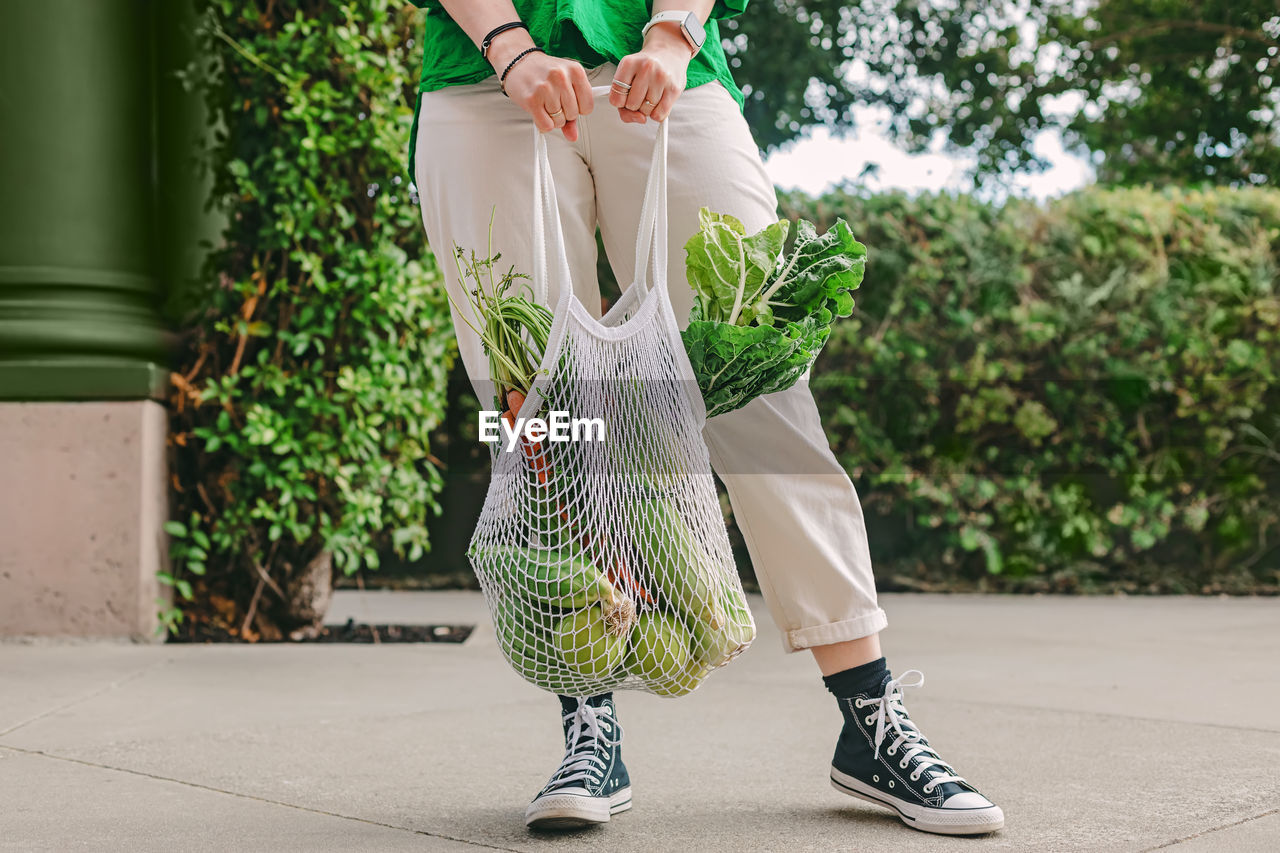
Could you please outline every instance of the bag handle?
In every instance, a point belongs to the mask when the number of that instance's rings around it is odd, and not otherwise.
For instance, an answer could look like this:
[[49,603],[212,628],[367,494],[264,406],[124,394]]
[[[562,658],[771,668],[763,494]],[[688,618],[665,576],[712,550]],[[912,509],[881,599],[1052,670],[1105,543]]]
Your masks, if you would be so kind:
[[666,290],[668,220],[667,215],[667,153],[668,121],[661,121],[658,126],[645,194],[641,210],[637,240],[633,287],[639,288],[637,296],[643,298],[648,290],[647,266],[652,258],[654,285]]
[[[541,304],[548,304],[549,261],[555,264],[555,273],[563,284],[561,302],[565,301],[572,290],[571,277],[545,135],[534,126],[533,262],[533,286],[535,299]],[[639,288],[637,296],[642,298],[648,290],[647,265],[652,258],[654,269],[654,283],[665,289],[667,254],[667,120],[659,123],[640,216],[636,247],[635,276],[633,287]],[[593,87],[593,94],[608,93],[608,87]],[[553,256],[548,259],[548,248]]]
[[562,284],[562,303],[572,291],[571,276],[545,138],[536,126],[533,126],[534,142],[533,247],[533,285],[535,302],[548,306],[548,239],[546,223],[550,222],[553,260],[556,264],[556,274]]

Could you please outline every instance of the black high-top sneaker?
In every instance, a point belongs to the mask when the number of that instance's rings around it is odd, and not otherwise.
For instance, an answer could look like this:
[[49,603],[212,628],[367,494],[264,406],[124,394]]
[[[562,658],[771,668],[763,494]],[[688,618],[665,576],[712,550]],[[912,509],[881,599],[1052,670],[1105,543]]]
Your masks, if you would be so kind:
[[632,802],[629,777],[620,755],[622,735],[611,693],[583,700],[561,696],[566,746],[566,753],[560,767],[526,809],[526,826],[538,829],[570,829],[608,822],[612,815],[630,809]]
[[895,680],[886,674],[882,696],[869,691],[838,700],[846,722],[838,741],[831,770],[832,785],[841,792],[895,811],[906,825],[927,832],[952,835],[989,833],[1004,827],[1003,811],[980,793],[941,758],[910,719],[903,703],[903,688],[923,686],[924,676],[919,670],[909,670]]

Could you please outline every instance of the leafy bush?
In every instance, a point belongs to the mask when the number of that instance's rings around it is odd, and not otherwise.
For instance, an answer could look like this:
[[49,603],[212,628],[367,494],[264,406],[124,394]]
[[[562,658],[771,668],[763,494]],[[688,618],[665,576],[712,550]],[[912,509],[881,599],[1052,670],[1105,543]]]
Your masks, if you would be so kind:
[[877,571],[887,586],[1061,590],[1206,591],[1278,590],[1280,581],[1280,190],[1084,190],[1043,207],[1016,201],[995,209],[968,197],[864,195],[848,188],[817,199],[785,194],[783,212],[827,226],[842,216],[869,248],[867,272],[852,319],[837,327],[814,371],[814,387],[832,442],[864,497]]
[[[229,217],[223,244],[208,258],[204,288],[188,294],[189,311],[171,396],[175,519],[170,523],[176,574],[171,579],[185,600],[198,599],[209,618],[246,633],[268,635],[317,626],[327,602],[331,569],[377,568],[379,549],[389,544],[399,555],[417,559],[428,546],[427,521],[435,512],[442,478],[430,453],[430,436],[443,414],[447,371],[455,354],[441,279],[425,246],[415,197],[411,198],[403,160],[416,85],[413,8],[387,0],[276,2],[204,0],[201,35],[206,59],[187,76],[219,128],[202,160],[214,177],[214,202]],[[165,615],[172,625],[182,618],[175,610]]]

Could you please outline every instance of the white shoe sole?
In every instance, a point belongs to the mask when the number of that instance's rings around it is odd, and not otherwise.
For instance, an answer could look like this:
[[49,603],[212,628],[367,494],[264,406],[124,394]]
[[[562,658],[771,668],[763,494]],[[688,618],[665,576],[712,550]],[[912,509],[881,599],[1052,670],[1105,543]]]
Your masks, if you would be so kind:
[[608,798],[561,792],[550,793],[534,800],[527,808],[525,817],[526,827],[537,829],[575,829],[609,822],[612,815],[631,809],[632,803],[630,786],[617,791]]
[[832,767],[831,772],[831,783],[836,790],[878,806],[893,810],[907,826],[926,832],[949,835],[965,835],[989,833],[1002,829],[1004,825],[1003,811],[997,806],[972,809],[946,809],[930,808],[898,799]]

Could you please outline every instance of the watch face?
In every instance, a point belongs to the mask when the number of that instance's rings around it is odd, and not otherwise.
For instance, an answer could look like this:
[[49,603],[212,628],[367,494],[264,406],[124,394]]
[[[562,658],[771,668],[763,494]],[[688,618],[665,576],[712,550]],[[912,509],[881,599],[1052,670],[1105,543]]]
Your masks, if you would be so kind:
[[705,31],[700,21],[695,13],[690,12],[682,23],[682,28],[689,39],[696,47],[701,48],[705,40]]

